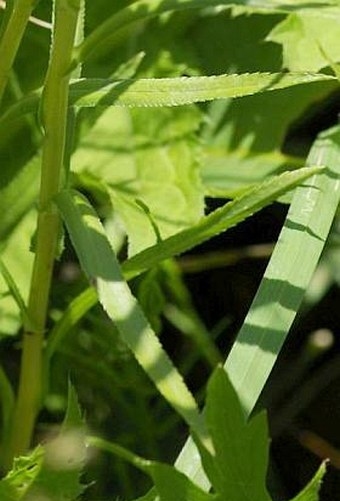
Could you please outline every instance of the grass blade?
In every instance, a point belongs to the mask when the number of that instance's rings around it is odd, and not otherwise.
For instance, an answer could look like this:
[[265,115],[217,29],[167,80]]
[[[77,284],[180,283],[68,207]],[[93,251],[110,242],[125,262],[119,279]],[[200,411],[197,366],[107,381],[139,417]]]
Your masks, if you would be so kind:
[[[269,376],[273,366],[298,310],[323,249],[340,200],[340,184],[339,180],[340,168],[340,128],[335,128],[321,134],[315,142],[308,157],[308,165],[327,165],[323,174],[315,176],[296,191],[285,224],[273,253],[257,294],[229,356],[226,362],[225,367],[247,414],[251,412]],[[175,466],[187,473],[200,485],[207,487],[206,479],[198,458],[193,454],[189,456],[187,450],[193,450],[193,442],[189,439],[183,449]]]

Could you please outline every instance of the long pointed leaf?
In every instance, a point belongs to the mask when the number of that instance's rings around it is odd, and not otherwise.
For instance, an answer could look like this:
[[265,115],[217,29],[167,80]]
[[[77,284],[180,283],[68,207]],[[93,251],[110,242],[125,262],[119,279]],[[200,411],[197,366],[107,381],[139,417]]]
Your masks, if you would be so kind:
[[[286,221],[254,301],[225,365],[226,369],[246,412],[251,412],[267,380],[284,341],[295,317],[324,247],[340,198],[340,128],[335,128],[320,135],[312,147],[308,160],[309,164],[326,165],[327,168],[322,175],[317,175],[296,190]],[[193,454],[189,463],[187,451],[193,450],[193,443],[189,438],[176,463],[177,467],[188,474],[200,485],[207,487],[207,481],[198,459]]]
[[58,195],[57,200],[58,205],[69,232],[83,269],[89,278],[96,281],[99,299],[107,314],[115,324],[123,339],[131,349],[136,358],[160,392],[189,425],[205,440],[205,431],[203,422],[194,399],[174,365],[162,347],[158,338],[151,328],[140,307],[130,290],[121,273],[117,259],[106,236],[103,228],[94,211],[85,198],[75,192],[64,191]]
[[[310,84],[320,82],[333,82],[336,88],[338,79],[334,76],[317,73],[259,73],[230,74],[192,77],[133,79],[116,80],[106,79],[84,79],[73,82],[70,86],[69,103],[78,107],[112,106],[147,107],[176,106],[221,99],[241,97],[263,92],[278,90],[301,84]],[[0,120],[0,126],[4,127],[6,123],[19,118],[28,113],[36,112],[42,90],[38,90],[12,105],[2,116]]]
[[304,168],[293,172],[287,172],[258,185],[244,195],[227,204],[204,218],[197,224],[172,236],[132,257],[123,264],[124,277],[130,278],[137,275],[146,269],[157,264],[161,261],[190,249],[195,246],[224,231],[242,221],[262,208],[268,205],[284,193],[295,187],[313,174],[319,172],[319,169]]

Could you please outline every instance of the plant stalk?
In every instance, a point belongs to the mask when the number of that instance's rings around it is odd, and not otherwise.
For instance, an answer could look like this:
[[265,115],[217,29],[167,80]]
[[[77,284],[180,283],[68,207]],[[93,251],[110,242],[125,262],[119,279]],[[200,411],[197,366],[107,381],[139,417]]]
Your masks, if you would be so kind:
[[50,60],[45,82],[41,105],[41,119],[44,132],[38,217],[36,238],[35,255],[28,305],[29,324],[25,327],[18,394],[14,411],[13,424],[5,464],[8,469],[11,465],[13,458],[25,452],[30,445],[36,417],[40,405],[42,384],[42,361],[44,337],[52,272],[57,249],[60,226],[60,219],[53,200],[63,183],[64,154],[66,137],[69,83],[70,76],[67,71],[70,66],[71,57],[77,24],[80,0],[55,0],[53,37]]

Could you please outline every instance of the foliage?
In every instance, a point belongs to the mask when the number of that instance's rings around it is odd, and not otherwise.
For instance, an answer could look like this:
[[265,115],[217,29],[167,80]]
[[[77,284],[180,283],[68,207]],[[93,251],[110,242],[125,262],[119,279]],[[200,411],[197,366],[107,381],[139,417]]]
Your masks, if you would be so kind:
[[[0,464],[4,474],[0,484],[1,499],[16,501],[135,498],[149,485],[126,462],[150,476],[154,485],[140,501],[272,500],[280,497],[273,488],[281,483],[277,478],[267,483],[269,455],[267,423],[260,398],[295,319],[306,311],[312,277],[324,266],[328,272],[326,285],[320,287],[312,308],[339,276],[333,272],[336,265],[337,209],[340,195],[339,170],[340,127],[318,128],[318,137],[304,143],[294,131],[310,114],[338,97],[340,3],[336,0],[301,1],[257,0],[123,0],[119,2],[74,0],[8,0],[0,3],[0,203],[1,433]],[[202,271],[220,266],[219,254],[204,254],[205,247],[246,224],[253,225],[253,216],[275,202],[290,204],[286,220],[252,304],[237,335],[227,328],[228,311],[210,327],[196,305],[185,278],[185,259],[192,263],[195,249],[202,253]],[[286,495],[296,501],[317,501],[325,467],[324,462],[306,486]],[[87,438],[73,386],[69,384],[70,372],[94,435]],[[67,413],[59,434],[46,442],[39,437],[45,425],[49,431]],[[112,465],[106,455],[86,457],[86,443],[119,457]],[[174,458],[180,446],[184,426],[192,432],[173,466],[164,461]],[[201,413],[202,396],[209,373],[215,369],[207,384],[206,409]],[[127,449],[141,450],[141,454],[155,459],[144,459]],[[204,289],[205,299],[213,306],[213,300]],[[170,334],[182,333],[180,342]],[[222,255],[232,263],[235,255]],[[204,367],[198,377],[196,367]]]

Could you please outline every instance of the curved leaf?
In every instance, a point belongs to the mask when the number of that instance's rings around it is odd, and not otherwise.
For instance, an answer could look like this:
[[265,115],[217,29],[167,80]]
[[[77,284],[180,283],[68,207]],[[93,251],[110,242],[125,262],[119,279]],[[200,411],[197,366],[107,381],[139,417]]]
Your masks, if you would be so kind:
[[[168,78],[131,79],[121,80],[99,79],[83,79],[71,83],[69,96],[70,104],[79,107],[111,106],[148,107],[177,106],[221,99],[241,97],[269,91],[278,90],[301,84],[308,84],[319,82],[338,81],[335,76],[316,73],[246,73],[244,74],[231,74],[208,76]],[[37,112],[41,89],[13,104],[0,118],[0,126],[4,127],[6,123],[19,118],[26,113]]]

